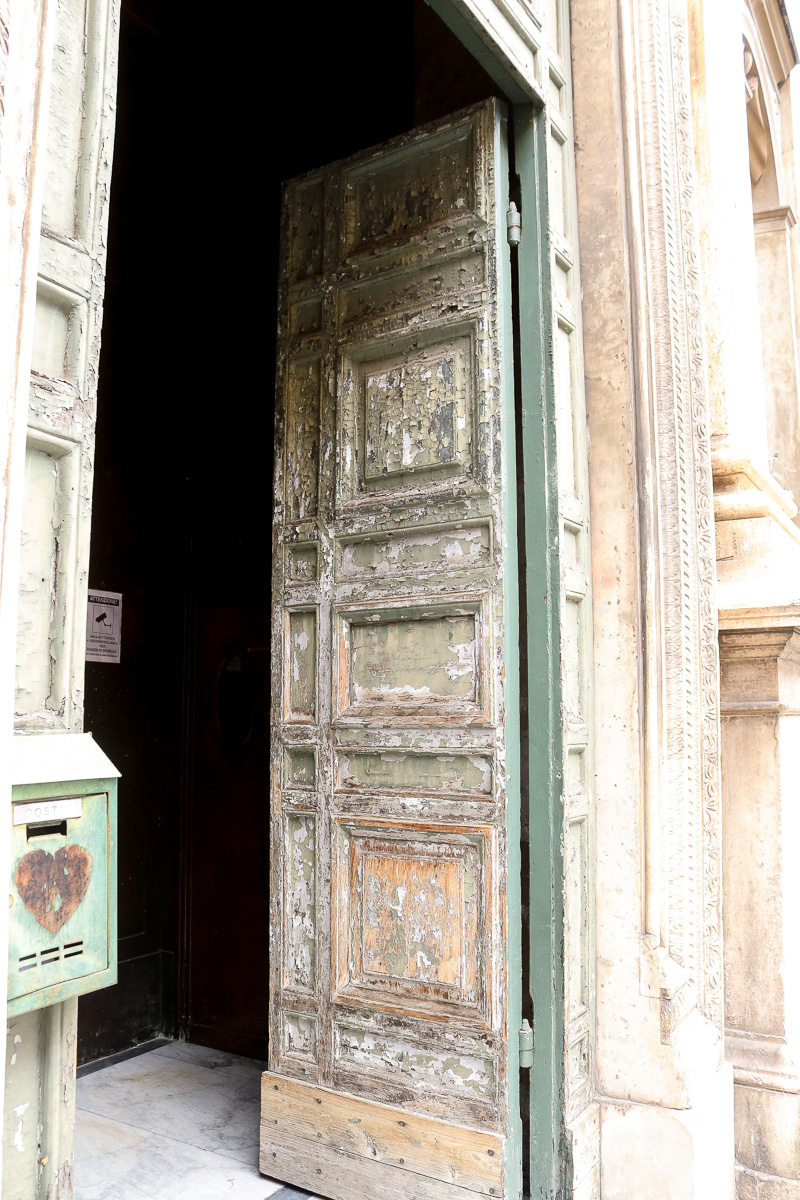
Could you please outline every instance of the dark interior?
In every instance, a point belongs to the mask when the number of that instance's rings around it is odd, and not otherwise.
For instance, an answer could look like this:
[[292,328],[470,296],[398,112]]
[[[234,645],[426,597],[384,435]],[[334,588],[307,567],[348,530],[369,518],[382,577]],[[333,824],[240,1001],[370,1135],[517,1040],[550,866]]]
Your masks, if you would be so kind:
[[283,6],[278,30],[253,7],[233,21],[203,22],[175,0],[123,0],[117,126],[110,214],[108,273],[100,375],[90,586],[124,593],[122,662],[86,664],[86,726],[122,772],[119,790],[119,984],[80,999],[79,1061],[87,1062],[165,1035],[264,1058],[267,1052],[269,823],[269,720],[272,445],[280,181],[349,154],[499,91],[423,0],[393,4],[391,36],[376,28],[374,4]]

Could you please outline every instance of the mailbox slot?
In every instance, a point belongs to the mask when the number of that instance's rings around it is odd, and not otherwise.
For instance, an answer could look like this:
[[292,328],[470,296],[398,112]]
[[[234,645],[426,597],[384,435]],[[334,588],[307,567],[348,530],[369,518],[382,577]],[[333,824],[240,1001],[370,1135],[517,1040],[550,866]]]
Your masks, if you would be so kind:
[[27,841],[37,838],[51,836],[61,836],[66,837],[68,832],[66,820],[59,822],[52,822],[38,823],[26,825],[26,831]]

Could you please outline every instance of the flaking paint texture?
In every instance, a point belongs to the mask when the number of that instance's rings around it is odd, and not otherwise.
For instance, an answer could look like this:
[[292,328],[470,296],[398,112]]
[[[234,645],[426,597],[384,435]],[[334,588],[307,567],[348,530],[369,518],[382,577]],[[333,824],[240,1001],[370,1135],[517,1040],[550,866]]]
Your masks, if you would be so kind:
[[[493,101],[285,185],[279,340],[274,564],[273,857],[271,1072],[384,1107],[402,1128],[405,1114],[424,1113],[473,1128],[506,1133],[505,756],[503,579],[510,565],[503,559],[503,428],[496,191],[501,115]],[[296,1162],[310,1164],[319,1147],[283,1122],[281,1087],[264,1083],[262,1163],[268,1172],[293,1140]],[[456,1177],[442,1173],[443,1144],[426,1167],[430,1197],[450,1196]],[[318,1122],[329,1092],[301,1090],[295,1102]],[[485,1194],[503,1195],[495,1170]]]

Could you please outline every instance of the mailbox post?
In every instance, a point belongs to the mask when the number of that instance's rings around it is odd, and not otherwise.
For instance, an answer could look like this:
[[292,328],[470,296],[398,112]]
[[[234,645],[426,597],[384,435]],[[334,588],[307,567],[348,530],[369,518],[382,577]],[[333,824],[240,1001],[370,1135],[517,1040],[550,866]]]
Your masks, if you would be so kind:
[[71,1195],[78,996],[117,982],[117,894],[116,849],[118,771],[88,734],[17,735],[14,740],[11,812],[11,854],[9,888],[8,1036],[4,1114],[3,1196],[27,1200]]

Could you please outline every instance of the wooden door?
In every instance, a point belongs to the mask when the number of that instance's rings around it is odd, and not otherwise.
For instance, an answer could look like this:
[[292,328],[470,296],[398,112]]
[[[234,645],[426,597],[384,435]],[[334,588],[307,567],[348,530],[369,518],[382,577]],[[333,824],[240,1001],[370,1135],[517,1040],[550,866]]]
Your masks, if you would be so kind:
[[261,1166],[264,1173],[340,1200],[458,1200],[468,1194],[518,1196],[516,1070],[509,1071],[510,1037],[518,1028],[509,1011],[509,961],[518,937],[516,819],[519,797],[517,693],[505,685],[505,664],[518,654],[513,400],[510,356],[505,119],[498,102],[489,102],[291,182],[284,192],[273,569],[272,856],[270,1070],[263,1076]]

